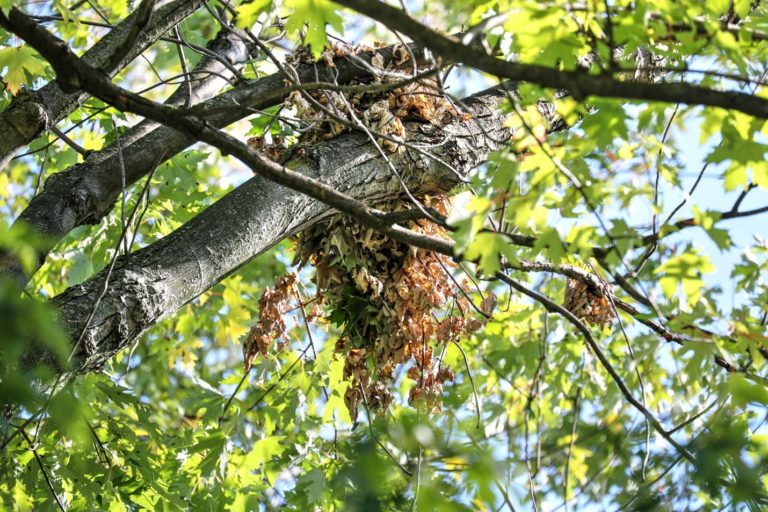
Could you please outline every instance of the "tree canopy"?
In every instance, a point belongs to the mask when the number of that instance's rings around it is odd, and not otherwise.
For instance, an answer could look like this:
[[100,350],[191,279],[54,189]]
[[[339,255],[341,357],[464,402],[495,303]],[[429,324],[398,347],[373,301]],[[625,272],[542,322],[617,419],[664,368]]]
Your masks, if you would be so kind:
[[344,511],[457,510],[765,510],[768,506],[768,94],[768,9],[759,1],[576,1],[472,0],[386,3],[379,0],[101,0],[34,2],[0,1],[0,447],[0,501],[7,510],[333,510]]

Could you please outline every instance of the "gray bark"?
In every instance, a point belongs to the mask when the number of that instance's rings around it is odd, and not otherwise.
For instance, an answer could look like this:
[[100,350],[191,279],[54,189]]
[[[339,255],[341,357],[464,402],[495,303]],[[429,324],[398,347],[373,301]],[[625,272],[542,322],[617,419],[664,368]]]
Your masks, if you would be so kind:
[[[43,131],[74,111],[87,97],[85,93],[64,94],[56,82],[52,81],[36,91],[25,91],[16,96],[7,108],[0,113],[0,169],[4,168],[17,151],[40,135]],[[131,34],[138,15],[135,11],[97,42],[83,55],[83,59],[90,64],[101,69],[111,77],[123,68],[159,38],[196,10],[203,4],[203,0],[174,0],[163,2],[158,2],[160,6],[156,8],[145,28],[139,32],[132,46],[121,59],[115,61],[113,57],[116,51],[120,51]],[[113,64],[107,69],[103,69],[108,64]]]
[[[116,141],[99,151],[89,154],[85,161],[48,178],[42,191],[35,196],[16,221],[25,224],[46,237],[50,248],[71,230],[80,225],[98,223],[111,209],[123,189],[123,182],[127,188],[152,170],[153,166],[165,160],[180,150],[178,141],[181,136],[178,132],[154,122],[145,120],[133,127]],[[232,73],[220,59],[235,63],[245,61],[252,50],[238,36],[228,31],[223,31],[209,44],[209,48],[219,59],[205,55],[191,73],[200,79],[192,84],[192,104],[208,99],[227,85]],[[18,260],[8,257],[0,265],[0,271],[13,276],[24,286],[30,278],[24,272]],[[189,94],[189,88],[183,83],[167,100],[166,104],[183,105]],[[38,255],[38,268],[44,262],[46,251]],[[194,141],[184,137],[185,147]]]
[[[122,189],[122,175],[115,143],[100,151],[92,153],[84,162],[48,178],[43,189],[17,219],[45,235],[51,247],[71,230],[81,225],[97,223],[111,210]],[[121,139],[126,185],[130,186],[149,173],[154,166],[193,144],[196,140],[171,128],[145,121],[140,123]],[[280,102],[286,97],[285,78],[281,72],[240,86],[200,104],[199,108],[208,113],[205,117],[213,126],[223,127],[250,115],[253,109],[265,109]],[[324,66],[302,65],[297,68],[300,80],[304,82],[336,80],[340,83],[346,83],[354,79],[369,75],[369,71],[349,58],[338,61],[334,70]],[[11,273],[24,285],[29,280],[18,263],[8,259],[5,265],[0,264],[0,272]],[[378,49],[386,66],[395,59],[391,48]],[[423,52],[414,45],[411,49],[417,58],[423,58]],[[200,97],[215,91],[215,86],[197,92]],[[370,61],[371,55],[362,53],[358,58]],[[38,265],[42,264],[47,253],[39,254]],[[214,60],[209,65],[222,65]],[[234,61],[236,56],[225,54]]]
[[[334,214],[329,207],[300,193],[275,184],[257,176],[240,186],[170,235],[147,247],[118,259],[104,295],[89,325],[85,323],[104,287],[106,270],[81,285],[71,287],[52,300],[73,343],[85,332],[75,354],[76,371],[97,371],[114,355],[134,341],[157,322],[172,315],[181,307],[259,254],[291,235]],[[511,135],[503,125],[504,116],[498,107],[504,98],[496,89],[466,100],[475,116],[474,120],[456,120],[442,129],[426,124],[411,123],[407,124],[410,142],[429,146],[429,151],[455,168],[451,171],[437,161],[411,149],[400,155],[389,155],[412,192],[447,190],[458,183],[457,170],[462,177],[485,160],[489,152],[504,146]],[[379,153],[363,133],[347,133],[327,142],[308,148],[303,156],[289,162],[288,166],[317,179],[357,199],[373,202],[403,194],[401,186]],[[30,358],[38,361],[45,356],[39,351]]]

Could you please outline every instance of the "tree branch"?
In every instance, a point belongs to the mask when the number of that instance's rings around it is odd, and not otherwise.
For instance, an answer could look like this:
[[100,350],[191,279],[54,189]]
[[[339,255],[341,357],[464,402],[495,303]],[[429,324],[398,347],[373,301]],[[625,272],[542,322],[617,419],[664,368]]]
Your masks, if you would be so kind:
[[768,100],[749,94],[733,91],[720,91],[680,82],[670,83],[656,83],[623,81],[606,74],[595,75],[585,70],[558,70],[542,66],[505,61],[492,56],[477,48],[463,44],[457,39],[434,30],[412,18],[401,10],[376,0],[338,0],[338,3],[380,22],[391,29],[398,31],[434,51],[439,56],[460,62],[498,77],[518,81],[534,83],[544,87],[569,91],[576,100],[584,100],[590,96],[711,106],[739,111],[763,119],[768,119]]
[[[64,93],[56,82],[52,81],[39,89],[18,94],[0,114],[0,169],[4,168],[17,151],[40,135],[43,131],[71,113],[89,96],[83,92]],[[200,0],[173,0],[162,5],[153,12],[151,18],[140,32],[134,35],[134,28],[142,22],[143,11],[135,11],[96,43],[81,57],[88,63],[103,70],[109,77],[113,76],[165,33],[200,7],[204,2]],[[133,39],[133,45],[125,51],[121,58],[116,58],[125,43]],[[9,16],[14,16],[14,12],[22,13],[13,7]]]
[[[101,150],[93,153],[83,163],[49,177],[43,191],[33,199],[17,220],[30,226],[47,237],[51,247],[73,229],[81,225],[98,223],[112,208],[121,190],[122,183],[118,171],[118,159],[115,143]],[[294,88],[284,86],[285,75],[277,73],[240,86],[208,100],[189,110],[204,118],[213,127],[221,128],[250,115],[253,111],[267,108],[283,101]],[[166,160],[196,142],[196,137],[150,121],[142,121],[121,138],[126,172],[125,180],[127,186],[134,184],[151,171],[158,154],[163,153]],[[359,65],[357,59],[367,62],[376,54],[381,55],[385,67],[397,61],[395,46],[358,54],[354,60],[350,57],[336,60],[334,69],[321,65],[301,64],[296,70],[305,88],[333,86],[330,82],[337,73],[337,80],[342,83],[370,75],[370,71]],[[0,267],[0,272],[10,272],[23,284],[30,278],[11,260],[4,268]],[[425,56],[423,50],[412,44],[410,52],[422,63]],[[197,97],[206,96],[217,87],[212,83],[210,89],[199,86]],[[42,264],[47,252],[39,254],[38,265]],[[176,97],[170,104],[182,104],[181,97]],[[211,58],[210,67],[216,67],[216,60]],[[221,54],[214,43],[212,49]],[[238,61],[233,54],[232,62]]]
[[[79,371],[95,370],[162,318],[167,317],[255,256],[265,251],[283,239],[333,214],[333,208],[303,194],[256,176],[230,193],[170,235],[139,251],[119,258],[110,278],[110,286],[85,334],[83,348],[75,357],[79,360]],[[321,179],[325,186],[361,201],[376,201],[398,196],[402,193],[399,181],[394,178],[378,152],[362,133],[348,133],[327,142],[307,149],[306,155],[295,159],[288,164],[299,173],[313,179]],[[413,143],[431,145],[439,157],[450,162],[455,168],[467,173],[498,147],[491,137],[483,137],[483,131],[493,134],[495,139],[504,139],[503,115],[496,107],[504,98],[495,91],[466,101],[475,110],[476,120],[458,121],[441,129],[429,125],[412,123],[407,126]],[[390,157],[415,193],[431,192],[449,187],[457,182],[456,176],[438,163],[411,150]],[[70,288],[53,300],[71,337],[78,336],[96,298],[101,293],[102,272],[83,284]],[[448,253],[452,247],[446,242],[440,247],[430,247],[426,237],[420,244]],[[375,216],[376,209],[366,208],[357,218]],[[382,230],[398,236],[405,230],[385,226]]]
[[[158,104],[113,85],[105,76],[73,55],[67,46],[22,14],[11,21],[0,15],[0,24],[14,31],[45,57],[55,60],[56,72],[68,77],[63,81],[81,83],[88,92],[114,106],[171,126],[240,159],[260,175],[231,193],[171,235],[142,250],[123,258],[114,268],[112,286],[98,295],[102,308],[92,308],[100,281],[100,274],[80,286],[72,287],[53,300],[66,314],[62,316],[71,338],[76,331],[85,343],[76,355],[80,371],[98,369],[111,357],[157,321],[169,315],[253,257],[293,233],[329,215],[331,207],[400,242],[445,254],[453,254],[453,242],[425,236],[390,223],[385,213],[367,206],[364,200],[376,200],[401,194],[401,179],[406,179],[412,192],[446,190],[456,183],[456,170],[464,174],[485,160],[488,153],[505,145],[511,133],[503,126],[505,115],[499,110],[507,83],[463,102],[473,115],[473,120],[455,120],[445,127],[409,124],[411,139],[436,149],[438,158],[429,158],[409,147],[404,155],[382,156],[378,149],[361,160],[355,153],[373,150],[371,141],[358,139],[366,136],[354,133],[305,150],[305,154],[284,167],[268,160],[229,135],[215,129],[185,109]],[[388,167],[393,163],[402,169],[400,179],[394,181]],[[289,211],[297,203],[303,203],[298,211]],[[83,323],[85,314],[95,322]],[[342,168],[348,173],[338,182]],[[354,147],[342,146],[352,140]],[[246,215],[249,207],[254,215]]]
[[[49,250],[71,230],[81,225],[98,223],[112,208],[124,186],[130,186],[149,173],[158,161],[158,155],[163,155],[161,162],[175,154],[180,142],[187,146],[194,140],[155,122],[144,120],[119,137],[119,146],[115,141],[97,152],[91,152],[83,162],[51,176],[46,180],[44,189],[36,195],[15,222],[25,224],[44,236],[49,245],[37,255],[37,268],[42,265]],[[197,103],[213,95],[226,85],[229,74],[221,59],[236,63],[245,61],[250,56],[249,46],[236,36],[223,30],[210,42],[209,47],[216,57],[204,56],[190,74],[202,77],[192,83],[192,104]],[[2,258],[0,273],[13,276],[24,286],[31,276],[25,273],[19,261],[14,258]],[[182,83],[166,101],[166,105],[182,105],[187,102],[190,90]],[[125,170],[125,181],[122,174]]]
[[501,272],[497,272],[495,276],[519,292],[533,299],[541,304],[549,311],[558,313],[565,318],[578,330],[583,334],[586,343],[596,357],[630,404],[634,407],[648,420],[655,430],[683,456],[690,462],[695,462],[693,455],[683,446],[673,439],[671,435],[656,418],[641,402],[637,400],[618,374],[592,335],[591,331],[577,318],[568,310],[535,291],[528,288]]

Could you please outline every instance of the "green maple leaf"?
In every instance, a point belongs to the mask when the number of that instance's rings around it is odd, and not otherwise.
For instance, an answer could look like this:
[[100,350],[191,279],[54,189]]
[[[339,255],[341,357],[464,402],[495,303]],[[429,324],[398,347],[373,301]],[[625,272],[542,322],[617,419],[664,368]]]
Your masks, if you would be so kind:
[[45,70],[45,66],[38,58],[36,53],[29,47],[25,45],[20,47],[6,48],[0,50],[0,70],[8,68],[3,78],[6,84],[7,89],[15,96],[27,77],[32,77],[43,74]]
[[338,13],[339,6],[326,0],[292,0],[287,4],[293,10],[286,27],[289,32],[301,30],[305,22],[307,27],[305,42],[311,49],[314,56],[318,58],[327,42],[326,24],[330,24],[339,33],[343,32],[343,22]]
[[261,13],[272,8],[272,0],[255,0],[251,2],[242,4],[237,7],[237,26],[241,28],[251,28],[256,22]]

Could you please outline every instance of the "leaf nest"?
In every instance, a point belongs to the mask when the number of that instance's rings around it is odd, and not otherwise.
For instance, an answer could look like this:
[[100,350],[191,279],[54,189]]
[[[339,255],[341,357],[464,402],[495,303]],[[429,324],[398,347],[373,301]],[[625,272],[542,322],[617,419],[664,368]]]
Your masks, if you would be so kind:
[[[325,49],[318,62],[330,67],[335,67],[334,58],[351,55],[357,55],[364,51],[370,52],[370,76],[352,81],[342,90],[318,89],[292,92],[284,102],[284,109],[295,111],[295,116],[301,125],[297,142],[301,145],[309,145],[336,137],[355,128],[364,128],[377,138],[377,143],[389,153],[404,153],[407,131],[403,121],[427,122],[440,126],[457,117],[468,118],[448,99],[434,78],[427,77],[412,81],[414,71],[421,73],[422,69],[404,64],[412,58],[404,46],[399,45],[393,49],[394,58],[386,67],[383,56],[372,48],[361,46],[335,45]],[[265,142],[264,137],[249,138],[249,144],[256,149],[264,150],[271,158],[281,157],[282,140],[269,146]],[[299,47],[288,59],[289,64],[294,62],[313,63],[312,54],[303,47]]]
[[[412,382],[407,402],[431,412],[440,412],[444,384],[454,380],[454,371],[443,363],[446,345],[470,335],[483,326],[496,304],[495,295],[487,294],[480,307],[473,310],[468,297],[451,273],[454,263],[446,256],[404,245],[344,217],[337,217],[327,223],[311,227],[297,236],[296,262],[301,266],[311,262],[316,269],[313,281],[328,313],[327,318],[343,330],[335,348],[335,353],[345,359],[344,377],[349,383],[344,398],[351,417],[356,418],[359,404],[371,412],[382,413],[392,404],[396,370],[403,365],[410,365],[406,375]],[[274,289],[267,290],[260,301],[260,318],[245,340],[244,351],[247,369],[256,353],[264,354],[271,341],[285,334],[285,326],[277,313],[287,308],[295,277],[280,280]],[[438,238],[447,237],[444,229],[424,219],[408,224],[413,231]],[[424,197],[422,203],[447,214],[447,199],[443,197]],[[381,208],[390,211],[406,210],[410,204],[403,200],[393,200]]]
[[613,305],[610,302],[609,297],[613,296],[613,289],[611,285],[604,281],[600,280],[600,294],[596,293],[590,289],[588,285],[581,281],[571,278],[567,279],[563,308],[564,307],[576,316],[591,325],[596,325],[602,328],[612,323],[616,316]]

